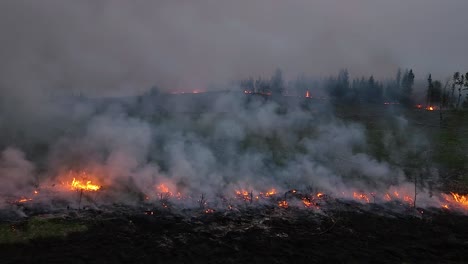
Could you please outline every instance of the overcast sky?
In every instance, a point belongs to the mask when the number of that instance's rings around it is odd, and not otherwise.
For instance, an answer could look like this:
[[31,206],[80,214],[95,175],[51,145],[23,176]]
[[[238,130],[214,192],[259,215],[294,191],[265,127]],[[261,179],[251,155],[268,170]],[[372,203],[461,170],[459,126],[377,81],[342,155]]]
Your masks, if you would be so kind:
[[120,94],[139,92],[155,84],[167,89],[203,89],[207,84],[251,76],[269,76],[276,67],[281,67],[290,79],[301,72],[316,76],[334,74],[341,68],[348,68],[353,75],[393,76],[398,67],[414,67],[417,78],[424,78],[429,71],[437,78],[444,78],[454,71],[468,71],[468,11],[468,1],[464,0],[243,0],[130,1],[125,0],[1,0],[0,8],[0,89],[18,94],[40,88],[71,89],[93,94]]

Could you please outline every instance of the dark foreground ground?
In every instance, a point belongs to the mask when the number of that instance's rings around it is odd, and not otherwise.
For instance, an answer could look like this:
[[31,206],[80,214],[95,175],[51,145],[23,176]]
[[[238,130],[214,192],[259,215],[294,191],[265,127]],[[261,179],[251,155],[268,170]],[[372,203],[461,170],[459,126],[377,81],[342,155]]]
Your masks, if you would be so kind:
[[[362,210],[349,204],[348,209],[323,213],[312,210],[283,209],[279,208],[245,209],[241,212],[216,212],[208,214],[198,211],[172,213],[168,211],[153,211],[146,214],[142,211],[118,209],[114,212],[93,210],[66,212],[59,215],[38,215],[34,218],[64,224],[72,223],[86,226],[86,230],[69,234],[65,237],[53,238],[36,238],[26,242],[4,243],[0,244],[0,263],[205,263],[468,263],[468,216],[438,210],[421,214],[413,212],[391,213],[378,208]],[[26,221],[21,222],[2,222],[20,230]]]

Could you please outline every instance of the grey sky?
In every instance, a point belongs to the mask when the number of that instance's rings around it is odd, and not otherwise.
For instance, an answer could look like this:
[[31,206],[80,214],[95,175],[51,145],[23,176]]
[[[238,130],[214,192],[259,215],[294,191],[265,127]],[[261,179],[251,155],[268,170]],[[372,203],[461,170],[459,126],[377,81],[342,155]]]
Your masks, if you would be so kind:
[[412,67],[420,79],[431,71],[435,78],[444,78],[456,70],[468,71],[466,51],[468,44],[468,1],[464,0],[289,0],[239,0],[235,1],[205,0],[170,1],[84,0],[77,1],[65,0],[2,0],[0,4],[0,88],[18,95],[40,88],[73,89],[95,94],[131,94],[157,84],[165,88],[178,90],[204,88],[209,83],[251,76],[270,75],[276,67],[282,67],[289,78],[303,72],[315,76],[332,74],[345,67],[354,75],[393,76],[398,67]]

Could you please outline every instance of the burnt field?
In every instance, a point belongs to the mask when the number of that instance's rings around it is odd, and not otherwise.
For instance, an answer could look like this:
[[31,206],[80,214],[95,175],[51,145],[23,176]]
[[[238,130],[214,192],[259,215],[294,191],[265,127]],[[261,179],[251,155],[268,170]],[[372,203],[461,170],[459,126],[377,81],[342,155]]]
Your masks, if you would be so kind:
[[319,211],[294,208],[279,208],[274,206],[246,207],[236,210],[206,212],[198,209],[176,211],[161,209],[146,210],[142,207],[115,206],[84,210],[66,210],[49,214],[37,214],[26,220],[2,222],[2,241],[5,237],[6,227],[12,232],[27,234],[39,231],[33,229],[48,230],[33,239],[0,244],[1,263],[324,263],[466,263],[468,259],[468,229],[466,225],[468,216],[438,209],[427,210],[406,208],[395,210],[377,205],[340,201],[328,209]]

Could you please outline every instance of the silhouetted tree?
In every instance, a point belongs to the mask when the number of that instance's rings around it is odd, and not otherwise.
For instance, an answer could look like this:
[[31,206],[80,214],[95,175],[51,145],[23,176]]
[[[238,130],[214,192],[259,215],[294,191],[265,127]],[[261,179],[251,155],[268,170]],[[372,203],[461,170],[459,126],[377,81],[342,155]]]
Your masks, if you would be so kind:
[[371,76],[368,81],[366,86],[365,95],[365,99],[367,102],[371,102],[376,103],[382,101],[383,94],[383,90],[382,85],[375,81],[375,80],[373,76]]
[[400,101],[401,88],[401,84],[402,74],[401,69],[399,68],[396,75],[395,79],[387,83],[385,89],[384,96],[387,100],[395,102],[396,101]]
[[285,86],[283,78],[281,69],[277,68],[274,73],[272,77],[271,76],[270,85],[271,93],[274,95],[282,95],[285,89]]
[[401,103],[407,106],[411,106],[412,104],[412,94],[414,83],[415,76],[412,70],[413,69],[408,70],[410,71],[406,70],[402,78],[401,85],[401,94],[400,99]]
[[398,69],[395,81],[396,81],[396,88],[399,89],[400,89],[401,85],[402,73],[401,68],[398,68]]
[[433,82],[433,88],[430,100],[430,103],[433,105],[440,104],[442,99],[442,83],[439,81],[437,80]]
[[431,101],[433,90],[432,76],[433,75],[429,74],[428,81],[428,86],[426,94],[426,105],[431,105]]
[[331,77],[326,83],[326,89],[328,93],[332,98],[336,100],[340,100],[349,99],[348,94],[349,96],[349,74],[347,70],[346,69],[342,69],[339,73],[337,77],[338,78]]
[[[454,75],[454,83],[457,87],[458,85],[458,97],[456,105],[456,109],[458,109],[459,108],[462,95],[462,90],[464,86],[465,82],[465,77],[464,75],[459,73],[460,72],[456,72]],[[468,74],[467,72],[467,76],[468,78]]]

